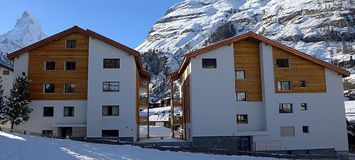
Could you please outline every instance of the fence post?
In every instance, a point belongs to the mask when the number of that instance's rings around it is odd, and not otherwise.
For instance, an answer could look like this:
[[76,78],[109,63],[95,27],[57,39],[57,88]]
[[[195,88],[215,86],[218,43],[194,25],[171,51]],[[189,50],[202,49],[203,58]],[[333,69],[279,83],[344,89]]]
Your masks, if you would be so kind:
[[310,160],[312,160],[312,153],[310,153]]

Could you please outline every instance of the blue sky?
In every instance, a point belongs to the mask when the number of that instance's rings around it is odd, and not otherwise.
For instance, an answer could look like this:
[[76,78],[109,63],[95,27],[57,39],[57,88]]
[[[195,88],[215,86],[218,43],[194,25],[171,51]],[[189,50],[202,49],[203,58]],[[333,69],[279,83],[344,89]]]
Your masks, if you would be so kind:
[[43,30],[47,36],[54,34],[75,25],[93,30],[128,46],[134,48],[138,46],[142,42],[147,35],[149,30],[158,19],[164,15],[167,9],[181,1],[179,0],[2,0],[0,3],[0,35],[8,31],[13,28],[18,18],[20,18],[24,11],[29,11],[39,22]]

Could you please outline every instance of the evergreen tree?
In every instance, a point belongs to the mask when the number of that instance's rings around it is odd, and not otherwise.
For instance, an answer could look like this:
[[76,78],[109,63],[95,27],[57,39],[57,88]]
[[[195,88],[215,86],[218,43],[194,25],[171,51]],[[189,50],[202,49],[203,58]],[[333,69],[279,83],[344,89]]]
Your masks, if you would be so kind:
[[5,104],[4,99],[5,97],[3,95],[4,90],[2,88],[2,81],[0,76],[0,124],[4,124],[5,123],[7,119],[7,115],[6,115],[8,107],[7,109],[7,106]]
[[34,110],[29,107],[29,99],[28,101],[29,93],[29,81],[25,73],[23,71],[22,75],[17,77],[15,83],[8,99],[6,103],[8,107],[8,110],[6,114],[8,116],[7,121],[11,121],[11,129],[13,129],[14,125],[18,125],[22,122],[28,121],[29,117],[29,114]]

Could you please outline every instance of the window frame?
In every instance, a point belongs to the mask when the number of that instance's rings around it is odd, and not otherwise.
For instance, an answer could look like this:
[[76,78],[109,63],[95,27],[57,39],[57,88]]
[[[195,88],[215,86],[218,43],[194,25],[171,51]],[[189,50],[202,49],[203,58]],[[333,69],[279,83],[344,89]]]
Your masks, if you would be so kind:
[[[54,117],[54,107],[49,106],[45,106],[44,108],[43,106],[43,117]],[[46,109],[51,109],[51,114],[45,114],[46,112],[45,113]]]
[[[307,86],[306,80],[300,80],[299,83],[300,88],[306,88]],[[304,85],[301,85],[302,84]]]
[[[103,69],[120,69],[121,63],[120,58],[104,58],[103,61]],[[117,59],[118,63],[119,64],[114,64],[117,62],[115,62]],[[108,63],[111,61],[112,61],[112,64]],[[106,63],[104,62],[109,61]],[[117,65],[119,66],[114,66]],[[111,65],[113,66],[110,66]]]
[[[103,92],[120,92],[120,82],[118,81],[104,81],[102,82],[103,86],[102,85]],[[112,88],[111,83],[117,83],[117,88],[119,89],[113,90],[115,89],[110,89],[111,86]],[[107,90],[106,88],[105,90],[105,84],[109,85],[108,86]]]
[[[247,101],[247,93],[244,91],[236,91],[236,101],[240,102],[244,102]],[[239,96],[237,95],[240,93],[244,93],[244,100],[239,100]]]
[[[64,63],[64,70],[67,71],[75,71],[76,69],[76,61],[72,60],[66,60]],[[67,67],[67,63],[71,63],[69,62],[74,63],[74,69],[68,69]]]
[[[293,107],[292,103],[278,103],[278,106],[279,114],[282,114],[293,113]],[[287,111],[287,108],[286,110],[284,105],[289,105],[290,107],[290,111]]]
[[[290,59],[288,58],[276,58],[276,64],[277,68],[282,69],[286,69],[290,68],[291,64],[290,66],[291,62],[290,64]],[[287,67],[281,66],[280,68],[279,61],[283,61],[281,60],[287,60]]]
[[[55,71],[56,69],[56,61],[49,60],[45,60],[44,63],[44,71]],[[47,63],[54,63],[54,69],[47,69]]]
[[[202,64],[202,69],[216,69],[217,67],[217,58],[202,58],[201,62]],[[208,65],[203,62],[208,62],[209,61],[214,61],[215,62],[214,66],[212,63],[212,65]]]
[[[74,49],[77,48],[77,40],[75,39],[68,39],[66,40],[65,41],[65,49]],[[68,46],[68,42],[75,42],[74,45],[72,43],[70,48]]]
[[[52,137],[53,135],[53,130],[42,130],[42,136],[47,137]],[[50,134],[47,133],[52,133]],[[46,133],[46,134],[45,135],[45,133]]]
[[[44,83],[43,86],[43,93],[46,94],[50,94],[55,93],[55,84],[51,83]],[[50,85],[53,86],[53,92],[46,92],[46,85]]]
[[[64,89],[63,92],[65,94],[71,94],[75,93],[76,84],[74,83],[65,83],[63,89]],[[65,92],[67,91],[66,88],[67,90],[66,86],[69,85],[74,85],[73,90],[73,92]]]
[[[235,79],[238,80],[245,80],[246,78],[246,74],[245,70],[241,70],[237,69],[239,70],[235,70]],[[238,74],[237,73],[239,72],[243,72],[243,78],[238,78]]]
[[[110,116],[108,117],[115,116],[119,116],[120,111],[119,110],[120,106],[119,108],[119,105],[103,105],[102,108],[102,116]],[[118,110],[117,114],[113,114],[113,108],[116,107],[117,107],[117,112]],[[107,107],[108,109],[108,114],[104,114],[104,108]]]
[[[308,103],[301,103],[300,105],[301,111],[305,111],[308,110]],[[306,106],[303,106],[304,105]]]
[[3,75],[10,75],[10,71],[6,69],[3,70]]
[[[101,137],[104,138],[119,138],[120,133],[119,135],[119,129],[104,129],[102,130],[101,131]],[[104,136],[104,131],[115,131],[116,132],[117,130],[117,136]]]
[[[292,86],[292,81],[279,81],[277,83],[277,90],[281,92],[283,92],[292,91],[293,87]],[[289,88],[288,90],[284,89],[282,84],[284,83],[287,82],[289,85],[288,84]]]
[[[295,127],[293,126],[280,126],[280,137],[295,137],[296,136],[295,131]],[[292,134],[290,135],[285,135],[282,133],[284,133],[282,129],[286,129],[287,128],[292,128]]]
[[237,114],[236,117],[236,123],[239,124],[248,124],[248,115],[246,114]]
[[[63,117],[74,117],[75,115],[75,107],[73,106],[64,106],[63,109]],[[72,112],[68,112],[69,114],[70,115],[66,115],[66,111],[65,113],[66,108],[72,108]],[[69,111],[71,111],[70,109]],[[71,113],[73,114],[70,114]]]
[[309,128],[309,126],[302,126],[302,133],[303,133],[307,134],[310,133]]

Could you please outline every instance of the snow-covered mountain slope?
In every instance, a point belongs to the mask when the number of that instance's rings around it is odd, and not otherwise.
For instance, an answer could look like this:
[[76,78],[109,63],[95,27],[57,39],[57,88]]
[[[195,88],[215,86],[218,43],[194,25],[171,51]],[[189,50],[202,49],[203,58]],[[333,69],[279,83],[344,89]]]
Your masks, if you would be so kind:
[[1,59],[0,63],[6,64],[7,65],[11,65],[5,58],[6,55],[11,52],[31,44],[40,40],[46,37],[41,28],[41,27],[37,21],[29,12],[25,11],[20,19],[18,19],[16,24],[14,28],[6,33],[2,35],[0,35],[0,51]]
[[[185,0],[169,8],[165,15],[155,23],[144,42],[139,46],[136,49],[142,52],[153,52],[165,57],[168,59],[166,63],[169,70],[176,70],[180,63],[183,55],[189,51],[197,49],[225,38],[244,33],[248,31],[252,31],[277,41],[326,61],[340,62],[349,60],[351,55],[355,53],[355,17],[355,2],[352,0]],[[163,79],[161,75],[157,74],[158,79]],[[147,62],[148,70],[150,66]]]

